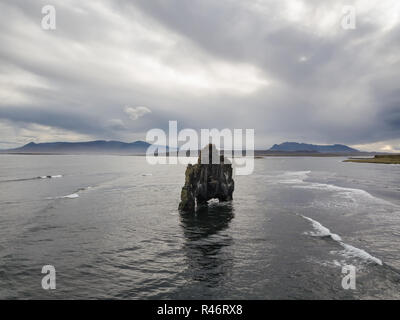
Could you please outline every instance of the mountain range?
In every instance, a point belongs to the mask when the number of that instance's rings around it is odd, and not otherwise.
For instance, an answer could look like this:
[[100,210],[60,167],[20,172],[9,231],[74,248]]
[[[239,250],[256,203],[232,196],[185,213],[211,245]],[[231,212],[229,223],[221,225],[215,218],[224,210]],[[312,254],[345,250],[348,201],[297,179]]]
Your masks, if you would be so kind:
[[144,154],[150,145],[149,143],[142,141],[136,141],[131,143],[127,143],[118,141],[112,141],[96,140],[98,141],[78,142],[62,142],[40,143],[31,142],[21,147],[13,149],[3,150],[0,152],[7,153],[53,153],[57,154],[80,153],[100,153],[123,154]]
[[[147,149],[151,144],[144,141],[137,141],[129,143],[117,141],[113,141],[97,140],[98,141],[78,142],[63,142],[37,143],[31,142],[21,147],[7,150],[0,150],[0,153],[34,153],[69,154],[73,153],[77,154],[90,153],[117,154],[145,154]],[[293,142],[286,142],[279,144],[275,144],[266,152],[277,153],[283,152],[290,153],[359,153],[360,151],[341,144],[327,145],[317,145]]]
[[342,144],[326,145],[317,145],[304,143],[290,142],[285,142],[280,144],[275,144],[267,151],[286,152],[307,152],[330,153],[356,153],[360,151]]

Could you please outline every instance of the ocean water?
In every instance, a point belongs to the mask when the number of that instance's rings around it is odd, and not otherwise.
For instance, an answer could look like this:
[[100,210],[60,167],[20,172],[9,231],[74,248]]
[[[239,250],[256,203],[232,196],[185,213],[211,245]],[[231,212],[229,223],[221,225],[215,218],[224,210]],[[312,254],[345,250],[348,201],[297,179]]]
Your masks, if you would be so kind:
[[[256,160],[253,175],[235,177],[234,201],[226,203],[211,202],[208,207],[200,208],[196,214],[180,214],[177,210],[185,169],[182,165],[148,165],[144,157],[123,156],[41,155],[0,155],[0,299],[75,299],[79,298],[102,299],[400,299],[400,166],[375,164],[342,163],[343,158],[274,157]],[[56,290],[44,290],[41,286],[43,265],[53,265],[56,270]],[[356,290],[342,288],[342,267],[353,265],[356,271]]]

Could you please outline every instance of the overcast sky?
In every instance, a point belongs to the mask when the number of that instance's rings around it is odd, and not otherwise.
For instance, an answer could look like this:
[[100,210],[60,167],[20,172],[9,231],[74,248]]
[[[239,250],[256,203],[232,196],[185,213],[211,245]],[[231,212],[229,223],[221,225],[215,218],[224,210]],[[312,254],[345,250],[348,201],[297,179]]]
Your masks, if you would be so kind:
[[[108,1],[54,0],[50,1],[0,0],[0,148],[19,146],[29,142],[76,141],[99,139],[127,141],[144,140],[147,129],[168,127],[168,120],[177,120],[179,128],[255,128],[257,148],[268,148],[275,143],[294,141],[324,144],[341,143],[367,150],[386,151],[400,151],[400,0],[327,1],[313,0],[255,0],[249,1],[217,0],[168,0]],[[47,4],[55,5],[56,13],[56,30],[42,30],[42,7]],[[342,29],[343,5],[353,5],[356,9],[356,29]]]

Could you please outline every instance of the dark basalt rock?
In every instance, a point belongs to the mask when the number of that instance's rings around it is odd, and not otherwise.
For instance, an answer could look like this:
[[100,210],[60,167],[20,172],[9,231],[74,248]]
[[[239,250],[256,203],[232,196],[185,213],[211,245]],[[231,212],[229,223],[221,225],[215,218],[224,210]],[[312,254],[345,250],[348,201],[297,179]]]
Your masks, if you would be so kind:
[[220,202],[232,200],[232,196],[234,189],[234,181],[232,178],[232,165],[228,159],[221,155],[218,152],[214,145],[210,144],[200,151],[198,163],[194,165],[188,164],[185,174],[185,184],[182,189],[181,194],[181,201],[179,205],[179,210],[186,211],[195,211],[196,205],[206,204],[209,199],[218,199]]

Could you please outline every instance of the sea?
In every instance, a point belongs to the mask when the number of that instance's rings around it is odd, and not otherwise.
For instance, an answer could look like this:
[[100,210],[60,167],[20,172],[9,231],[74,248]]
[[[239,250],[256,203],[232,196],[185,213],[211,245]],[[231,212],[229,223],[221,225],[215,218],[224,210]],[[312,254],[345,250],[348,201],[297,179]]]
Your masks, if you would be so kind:
[[[185,165],[150,165],[142,156],[92,155],[1,155],[0,160],[0,299],[400,299],[400,165],[345,163],[343,157],[268,157],[255,159],[254,173],[236,177],[233,201],[222,203],[213,200],[193,213],[182,213],[177,210],[185,177]],[[55,269],[55,289],[45,289],[42,283],[47,274],[43,267],[50,265]]]

